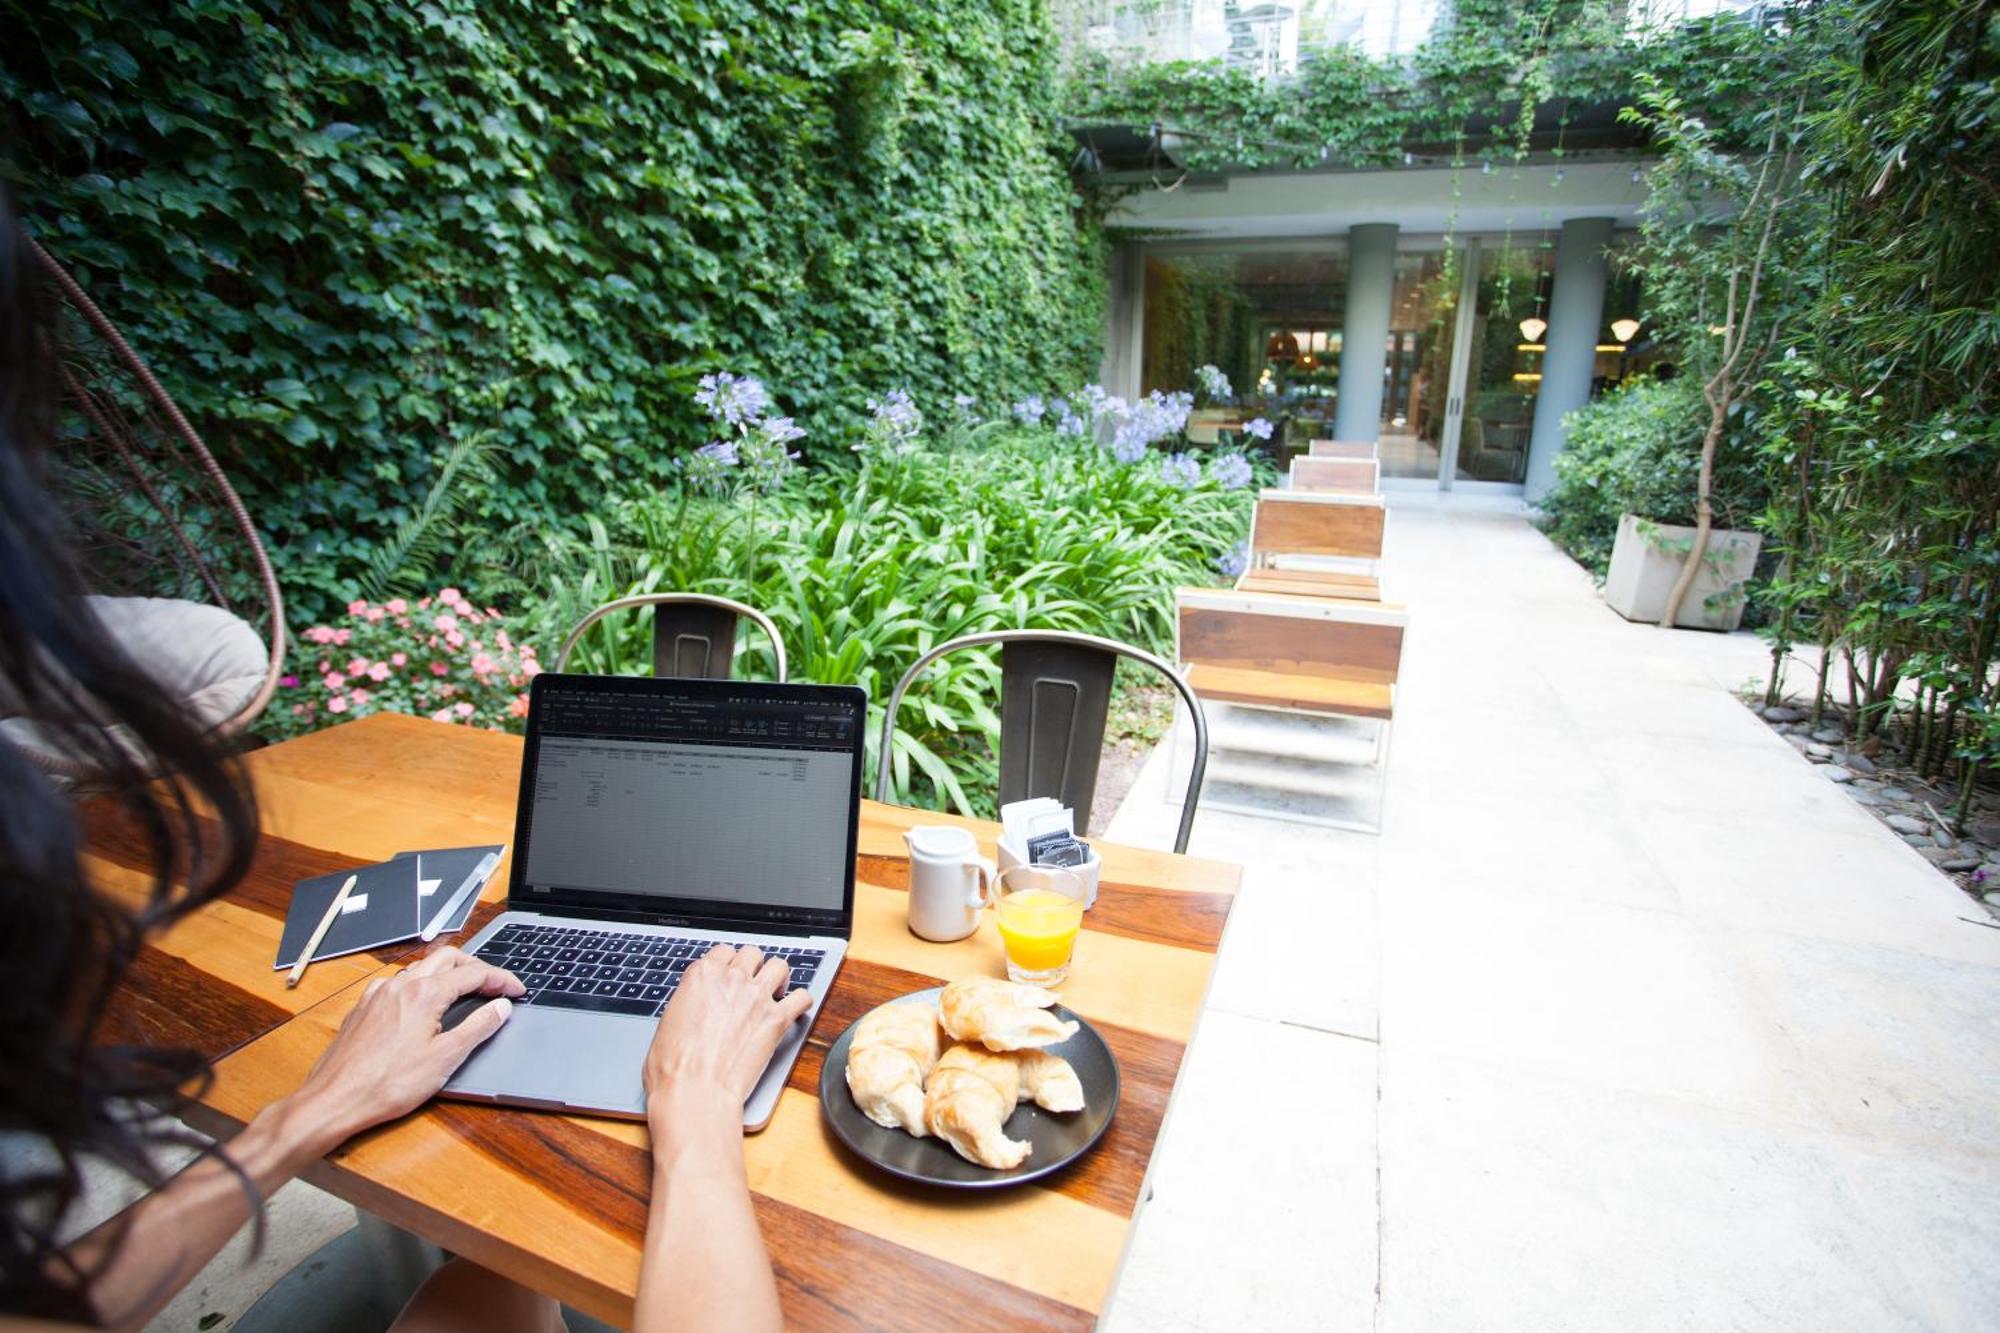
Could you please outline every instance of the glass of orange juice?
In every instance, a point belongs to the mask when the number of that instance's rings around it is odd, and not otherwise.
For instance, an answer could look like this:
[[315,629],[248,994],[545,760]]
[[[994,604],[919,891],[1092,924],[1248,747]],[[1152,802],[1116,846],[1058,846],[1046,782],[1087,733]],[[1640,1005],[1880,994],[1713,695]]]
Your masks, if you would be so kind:
[[995,911],[1005,950],[1008,977],[1015,982],[1051,986],[1066,979],[1082,920],[1087,889],[1082,878],[1069,869],[1052,866],[1021,865],[1008,868],[997,877]]

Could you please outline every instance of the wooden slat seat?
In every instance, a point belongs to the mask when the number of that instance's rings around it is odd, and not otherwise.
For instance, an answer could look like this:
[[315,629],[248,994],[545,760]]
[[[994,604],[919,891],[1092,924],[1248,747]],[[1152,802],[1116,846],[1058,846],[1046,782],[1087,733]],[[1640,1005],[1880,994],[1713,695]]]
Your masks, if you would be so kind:
[[1303,712],[1393,720],[1393,689],[1392,685],[1322,676],[1195,664],[1189,665],[1185,675],[1199,696],[1204,699]]
[[1335,598],[1378,603],[1381,599],[1380,581],[1375,575],[1331,570],[1264,568],[1252,568],[1239,577],[1235,586],[1238,591]]
[[1221,700],[1387,720],[1390,716],[1407,615],[1400,605],[1254,592],[1183,589],[1177,595],[1178,652],[1196,694]]
[[1250,552],[1254,563],[1292,555],[1329,556],[1373,561],[1381,558],[1386,524],[1386,508],[1380,495],[1317,494],[1278,490],[1262,491],[1253,518]]
[[1290,467],[1291,489],[1303,492],[1337,492],[1371,494],[1378,493],[1379,465],[1375,460],[1361,460],[1304,456],[1293,458]]
[[1379,445],[1374,442],[1315,439],[1308,444],[1309,457],[1318,458],[1376,461],[1379,456]]

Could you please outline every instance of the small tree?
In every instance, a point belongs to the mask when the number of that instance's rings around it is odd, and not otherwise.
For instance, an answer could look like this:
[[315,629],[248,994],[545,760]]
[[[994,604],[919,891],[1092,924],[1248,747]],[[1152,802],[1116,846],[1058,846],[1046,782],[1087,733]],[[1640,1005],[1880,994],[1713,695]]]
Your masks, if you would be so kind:
[[1797,166],[1798,124],[1805,98],[1780,78],[1781,96],[1753,118],[1761,131],[1762,151],[1731,153],[1716,128],[1687,111],[1685,98],[1650,76],[1642,76],[1642,106],[1625,108],[1623,118],[1649,127],[1663,156],[1650,175],[1651,197],[1636,265],[1646,281],[1653,322],[1681,351],[1689,371],[1700,376],[1708,420],[1701,438],[1695,533],[1685,563],[1666,601],[1660,624],[1671,628],[1707,554],[1713,516],[1715,457],[1725,430],[1761,378],[1760,372],[1801,292],[1792,253],[1805,229]]

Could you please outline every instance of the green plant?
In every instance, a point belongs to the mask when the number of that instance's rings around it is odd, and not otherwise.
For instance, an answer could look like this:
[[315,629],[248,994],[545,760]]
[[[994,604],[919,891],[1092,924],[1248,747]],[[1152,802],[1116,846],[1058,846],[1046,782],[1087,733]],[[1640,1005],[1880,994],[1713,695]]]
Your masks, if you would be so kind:
[[359,598],[347,606],[343,624],[312,625],[303,635],[301,673],[286,678],[261,727],[276,739],[297,735],[331,723],[389,710],[497,729],[517,729],[527,713],[527,685],[541,669],[534,647],[511,638],[498,611],[478,609],[455,587],[413,601],[397,596],[378,604]]
[[[1700,385],[1682,375],[1667,381],[1640,378],[1610,391],[1569,415],[1565,448],[1555,459],[1556,482],[1540,503],[1545,531],[1558,545],[1602,579],[1607,570],[1620,518],[1628,512],[1658,524],[1689,526],[1696,520],[1702,401]],[[1763,505],[1762,471],[1741,431],[1731,431],[1722,440],[1713,501],[1725,527],[1747,526]]]
[[[1174,587],[1208,583],[1247,530],[1253,487],[1227,484],[1235,469],[1211,468],[1194,486],[1177,485],[1159,452],[1127,466],[1093,443],[1044,428],[998,427],[980,450],[874,449],[852,463],[827,463],[795,473],[753,511],[747,499],[691,494],[679,487],[622,501],[565,548],[538,599],[537,643],[551,644],[591,607],[618,595],[662,589],[714,592],[759,606],[782,629],[794,679],[863,685],[871,695],[871,766],[882,701],[902,671],[928,649],[959,634],[1025,626],[1079,630],[1170,651]],[[905,699],[889,764],[896,799],[989,814],[996,782],[998,655],[976,649],[936,663]],[[584,670],[644,669],[650,630],[644,616],[602,621],[579,647],[575,665]],[[770,670],[760,636],[746,633],[744,671]]]
[[[814,439],[840,439],[861,417],[868,389],[895,382],[968,391],[990,400],[1082,377],[1097,360],[1104,280],[1099,226],[1072,191],[1057,133],[1053,31],[1037,0],[619,0],[586,6],[240,0],[0,0],[9,42],[0,63],[1,165],[27,226],[78,274],[203,430],[256,516],[302,624],[336,612],[373,576],[416,577],[406,528],[467,433],[490,434],[491,467],[452,484],[457,521],[490,534],[568,522],[610,489],[664,483],[666,462],[707,439],[686,393],[718,365],[785,372],[789,407]],[[433,552],[426,579],[475,577],[483,542]]]

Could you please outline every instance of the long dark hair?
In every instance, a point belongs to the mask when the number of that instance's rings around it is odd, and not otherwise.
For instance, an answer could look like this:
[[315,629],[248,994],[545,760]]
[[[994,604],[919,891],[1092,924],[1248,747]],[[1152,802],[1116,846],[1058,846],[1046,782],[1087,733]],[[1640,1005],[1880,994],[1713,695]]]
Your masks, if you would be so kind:
[[250,786],[228,754],[113,641],[81,601],[88,591],[47,484],[59,420],[58,370],[62,353],[54,301],[0,191],[0,714],[33,718],[43,736],[99,774],[90,797],[141,832],[151,859],[150,888],[142,907],[93,889],[80,860],[82,819],[79,793],[62,788],[12,745],[0,738],[0,1130],[44,1146],[34,1165],[0,1164],[0,1309],[71,1318],[93,1318],[87,1288],[92,1275],[67,1262],[56,1242],[88,1158],[108,1163],[150,1186],[160,1184],[153,1150],[186,1136],[158,1118],[210,1074],[205,1060],[193,1052],[107,1044],[100,1037],[107,1007],[146,935],[229,888],[245,873],[253,851],[258,818]]

